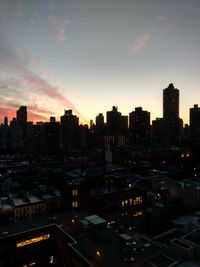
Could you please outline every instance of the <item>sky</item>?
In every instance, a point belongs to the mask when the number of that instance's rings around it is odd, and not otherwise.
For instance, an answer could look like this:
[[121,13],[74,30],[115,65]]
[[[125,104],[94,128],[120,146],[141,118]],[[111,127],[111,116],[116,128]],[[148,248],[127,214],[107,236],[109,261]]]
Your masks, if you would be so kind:
[[28,109],[28,119],[32,121],[49,120],[50,115],[58,118],[64,114],[64,109],[72,109],[74,114],[78,115],[82,123],[87,123],[91,119],[95,120],[96,115],[103,113],[106,117],[106,112],[117,106],[122,115],[127,115],[139,106],[151,113],[151,120],[162,116],[162,98],[163,90],[171,83],[180,90],[180,116],[185,123],[189,123],[189,109],[195,104],[200,104],[200,50],[200,0],[175,0],[171,1],[161,0],[50,0],[0,0],[0,118],[1,122],[4,116],[15,117],[15,113],[19,106],[26,105]]

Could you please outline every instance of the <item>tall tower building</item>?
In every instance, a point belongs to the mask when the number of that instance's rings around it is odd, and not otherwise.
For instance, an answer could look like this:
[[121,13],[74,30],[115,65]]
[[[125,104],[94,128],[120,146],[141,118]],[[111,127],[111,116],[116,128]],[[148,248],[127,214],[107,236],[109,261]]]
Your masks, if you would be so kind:
[[16,112],[16,128],[14,129],[15,133],[16,143],[16,148],[20,149],[24,149],[26,147],[27,143],[27,107],[25,106],[21,106]]
[[65,110],[65,112],[63,116],[61,116],[61,135],[62,145],[63,149],[68,150],[75,148],[77,148],[79,145],[79,138],[79,118],[75,115],[72,114],[72,110]]
[[192,135],[192,139],[194,143],[199,145],[200,143],[200,106],[199,108],[197,104],[195,104],[193,108],[190,108],[190,126]]
[[98,113],[100,114],[96,116],[96,127],[99,128],[103,128],[104,126],[104,117],[102,113]]
[[179,90],[174,87],[173,83],[170,83],[168,87],[163,90],[163,118],[169,120],[171,120],[179,118]]
[[134,144],[139,144],[143,145],[149,143],[150,139],[150,112],[142,110],[142,107],[137,107],[134,111],[129,114],[129,122],[130,138],[130,142]]
[[17,125],[22,126],[20,127],[25,127],[27,124],[27,107],[25,106],[21,106],[16,112]]
[[113,106],[111,111],[107,111],[107,129],[109,134],[112,135],[119,134],[120,130],[120,123],[121,117],[121,113],[119,112],[118,111],[116,106]]
[[118,111],[116,106],[113,106],[111,111],[107,111],[107,122],[106,126],[107,130],[106,129],[105,145],[111,145],[109,144],[118,145],[123,145],[126,143],[127,139],[126,137],[128,128],[128,117],[126,116],[122,116],[122,114]]
[[170,83],[168,87],[163,90],[163,123],[164,131],[163,142],[168,145],[178,145],[179,141],[179,137],[181,128],[182,128],[183,124],[182,120],[179,117],[179,90],[174,87],[173,83]]

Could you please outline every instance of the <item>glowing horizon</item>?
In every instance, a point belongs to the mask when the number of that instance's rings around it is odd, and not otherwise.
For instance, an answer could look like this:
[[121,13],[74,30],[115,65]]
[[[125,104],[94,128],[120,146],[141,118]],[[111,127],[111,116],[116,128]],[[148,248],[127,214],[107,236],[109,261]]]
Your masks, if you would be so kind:
[[173,3],[162,0],[157,3],[153,0],[138,1],[134,0],[124,0],[123,5],[120,0],[96,1],[86,0],[56,0],[37,1],[11,0],[0,0],[0,68],[0,119],[7,115],[11,119],[18,107],[24,105],[28,107],[29,113],[29,120],[48,120],[51,115],[59,118],[63,114],[65,109],[71,109],[79,117],[81,122],[88,124],[90,119],[94,120],[99,113],[106,114],[115,104],[123,115],[127,115],[139,106],[151,113],[151,121],[162,116],[162,90],[172,82],[180,91],[180,117],[185,123],[189,123],[189,109],[195,104],[199,104],[200,94],[199,86],[200,78],[198,71],[200,67],[199,53],[200,35],[199,19],[200,15],[200,1],[192,0],[186,5],[180,0]]

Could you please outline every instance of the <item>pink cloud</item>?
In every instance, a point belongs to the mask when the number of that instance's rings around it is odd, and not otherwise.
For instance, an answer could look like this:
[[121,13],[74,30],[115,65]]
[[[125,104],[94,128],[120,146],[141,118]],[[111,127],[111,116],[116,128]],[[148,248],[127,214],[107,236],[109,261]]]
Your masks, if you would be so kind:
[[151,36],[151,33],[150,32],[146,32],[144,33],[136,39],[133,45],[132,50],[133,54],[135,55],[139,53],[140,51],[141,50],[146,46]]
[[68,20],[64,20],[59,26],[58,28],[57,37],[58,42],[61,43],[65,41],[66,39],[66,28],[69,22]]
[[8,117],[9,121],[10,120],[14,117],[16,117],[16,110],[13,108],[7,107],[9,108],[4,107],[0,107],[0,113],[1,121],[5,118],[3,117]]
[[[63,109],[72,109],[74,113],[78,115],[81,121],[86,122],[87,121],[70,101],[60,93],[56,87],[52,85],[47,81],[41,78],[37,75],[30,71],[26,66],[22,65],[20,61],[16,60],[16,62],[11,60],[13,59],[8,57],[4,57],[1,61],[2,67],[6,67],[8,73],[14,73],[14,76],[7,78],[6,84],[6,88],[4,84],[0,80],[0,89],[5,90],[3,89],[9,88],[9,97],[11,91],[13,95],[18,95],[15,86],[15,82],[11,79],[14,77],[18,83],[19,80],[21,82],[19,83],[23,93],[18,92],[20,95],[16,98],[19,103],[19,99],[23,100],[24,105],[28,105],[28,100],[30,104],[30,99],[26,99],[27,95],[29,91],[33,93],[37,98],[41,96],[46,98],[48,104],[48,99],[56,103],[59,107],[63,107]],[[32,110],[39,113],[43,113],[43,115],[52,115],[52,112],[49,111],[46,113],[35,106],[36,107],[31,106],[36,110]],[[5,93],[5,100],[7,95]],[[40,65],[40,59],[39,62]]]
[[165,21],[166,19],[166,17],[164,16],[157,16],[156,19],[156,21],[161,22]]
[[53,28],[56,32],[56,38],[58,43],[62,43],[66,41],[66,29],[70,21],[66,19],[64,20],[62,20],[58,19],[55,15],[49,15],[49,17],[48,17],[51,24]]
[[28,111],[28,121],[37,122],[38,121],[42,121],[46,122],[50,120],[46,117],[42,115],[34,113],[30,111]]

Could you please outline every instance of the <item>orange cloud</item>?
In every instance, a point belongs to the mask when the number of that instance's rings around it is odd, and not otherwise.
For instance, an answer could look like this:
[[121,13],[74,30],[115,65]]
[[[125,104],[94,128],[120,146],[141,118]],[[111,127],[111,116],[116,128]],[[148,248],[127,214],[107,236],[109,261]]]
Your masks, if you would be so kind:
[[133,54],[136,55],[146,46],[151,36],[151,33],[150,32],[146,32],[144,33],[136,39],[133,45],[132,50]]
[[[23,104],[28,106],[34,105],[30,103],[34,100],[26,97],[30,94],[29,93],[33,94],[37,101],[41,96],[46,99],[48,105],[48,98],[50,103],[54,102],[59,108],[63,106],[63,109],[72,109],[75,114],[79,116],[80,120],[85,123],[89,122],[80,114],[80,113],[72,103],[65,97],[61,94],[55,86],[51,85],[48,81],[44,80],[37,75],[32,72],[24,65],[23,65],[21,61],[8,56],[6,57],[1,55],[1,60],[0,65],[2,66],[2,70],[6,70],[8,76],[6,81],[0,81],[0,89],[2,92],[4,100],[1,98],[1,105],[4,102],[9,102],[5,99],[12,99],[16,102],[20,102],[19,106]],[[52,112],[48,111],[47,110],[46,114],[44,108],[40,109],[35,107],[34,111],[40,115],[52,115]],[[38,63],[40,65],[40,59]],[[12,75],[8,75],[10,72]],[[18,85],[16,89],[16,84]],[[20,85],[20,89],[18,88]]]

